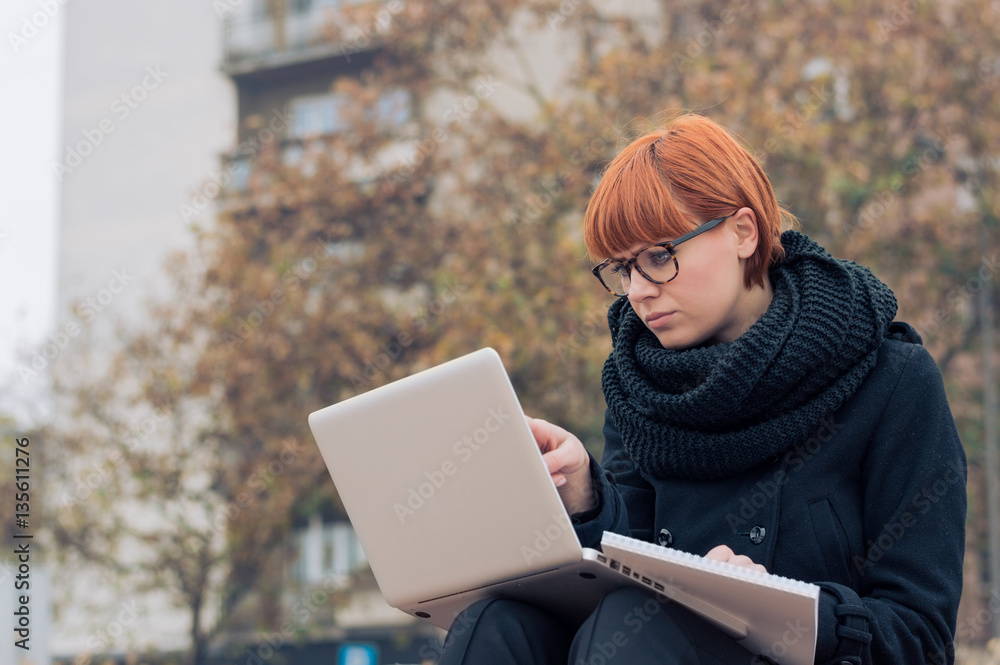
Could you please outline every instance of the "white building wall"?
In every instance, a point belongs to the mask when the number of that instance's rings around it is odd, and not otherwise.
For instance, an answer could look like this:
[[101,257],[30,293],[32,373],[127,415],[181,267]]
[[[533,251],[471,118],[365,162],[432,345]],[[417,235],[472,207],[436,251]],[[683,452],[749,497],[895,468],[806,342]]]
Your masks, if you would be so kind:
[[[95,296],[124,270],[128,279],[126,288],[93,319],[103,319],[128,311],[139,312],[142,292],[162,287],[162,262],[167,252],[189,243],[188,224],[180,212],[180,205],[192,205],[194,195],[219,168],[218,155],[235,144],[235,92],[231,82],[219,72],[222,36],[221,21],[211,3],[198,0],[150,0],[139,3],[126,0],[76,0],[66,6],[67,17],[63,133],[60,152],[62,168],[54,164],[62,185],[59,263],[59,317],[67,321],[69,307],[79,299]],[[211,210],[206,210],[202,222],[211,219]]]
[[[179,207],[193,205],[194,195],[219,168],[219,154],[235,145],[236,105],[234,86],[219,70],[222,53],[222,22],[209,0],[76,0],[66,5],[65,79],[59,161],[53,164],[53,177],[61,186],[58,262],[57,332],[72,323],[93,329],[109,352],[117,347],[110,325],[121,316],[134,323],[140,320],[147,294],[167,292],[162,263],[168,252],[190,244],[189,221],[211,222],[212,211],[206,207],[199,220],[184,220]],[[94,570],[66,569],[53,571],[55,619],[50,653],[58,657],[88,652],[123,653],[133,647],[186,648],[189,615],[170,608],[163,595],[135,596],[115,590],[113,582]],[[71,357],[76,338],[71,338],[53,365]],[[89,298],[93,303],[81,309],[73,306]]]

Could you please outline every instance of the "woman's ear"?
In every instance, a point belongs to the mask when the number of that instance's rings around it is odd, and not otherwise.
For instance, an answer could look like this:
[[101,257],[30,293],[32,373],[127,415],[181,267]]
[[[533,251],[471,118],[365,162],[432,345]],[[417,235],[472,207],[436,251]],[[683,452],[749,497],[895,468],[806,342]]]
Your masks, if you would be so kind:
[[759,238],[756,216],[753,210],[747,207],[742,207],[734,215],[734,229],[737,242],[736,248],[738,257],[742,259],[746,259],[752,256],[756,249]]

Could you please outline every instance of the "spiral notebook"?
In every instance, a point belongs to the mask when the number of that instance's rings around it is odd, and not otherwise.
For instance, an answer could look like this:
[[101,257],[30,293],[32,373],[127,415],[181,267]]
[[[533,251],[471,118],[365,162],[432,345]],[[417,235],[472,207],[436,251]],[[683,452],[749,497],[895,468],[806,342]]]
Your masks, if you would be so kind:
[[610,567],[633,580],[651,587],[713,622],[751,650],[782,664],[806,665],[814,662],[820,588],[813,584],[716,561],[605,531],[601,546]]

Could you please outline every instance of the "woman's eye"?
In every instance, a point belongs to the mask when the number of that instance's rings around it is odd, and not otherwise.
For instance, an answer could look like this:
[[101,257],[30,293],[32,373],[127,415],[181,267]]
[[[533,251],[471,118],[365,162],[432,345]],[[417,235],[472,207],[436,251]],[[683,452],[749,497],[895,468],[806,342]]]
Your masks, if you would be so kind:
[[655,266],[662,266],[668,264],[672,258],[671,252],[665,250],[659,251],[651,252],[650,259],[651,264]]
[[613,275],[618,276],[625,274],[625,266],[621,262],[616,264],[611,264],[610,271]]

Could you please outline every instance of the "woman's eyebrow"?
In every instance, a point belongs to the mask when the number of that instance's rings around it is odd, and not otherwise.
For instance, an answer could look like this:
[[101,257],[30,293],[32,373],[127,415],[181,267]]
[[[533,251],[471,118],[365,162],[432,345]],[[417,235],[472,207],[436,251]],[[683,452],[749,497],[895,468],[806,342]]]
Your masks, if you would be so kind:
[[623,262],[630,259],[635,257],[646,249],[647,249],[657,243],[653,243],[651,244],[645,244],[640,247],[635,253],[629,256],[622,258],[613,255],[609,258],[614,261]]

